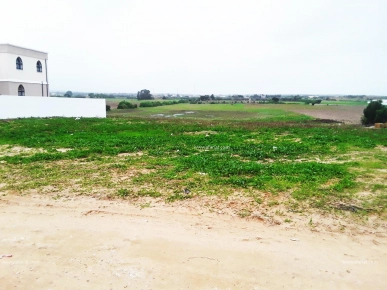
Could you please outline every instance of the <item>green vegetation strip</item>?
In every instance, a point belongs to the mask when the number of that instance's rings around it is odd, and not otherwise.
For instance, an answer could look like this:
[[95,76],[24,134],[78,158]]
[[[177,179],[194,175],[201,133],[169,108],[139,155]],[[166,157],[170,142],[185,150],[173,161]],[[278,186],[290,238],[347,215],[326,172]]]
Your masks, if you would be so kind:
[[[105,119],[73,119],[56,118],[52,119],[32,119],[14,120],[0,123],[0,185],[0,190],[19,193],[35,190],[55,192],[71,191],[81,194],[95,194],[103,192],[124,198],[146,196],[162,198],[169,202],[194,196],[209,195],[228,196],[238,191],[255,201],[256,205],[279,206],[285,204],[312,206],[327,210],[332,209],[337,202],[361,204],[361,208],[381,213],[386,209],[385,183],[381,182],[370,190],[373,194],[361,199],[356,193],[370,187],[368,182],[359,180],[368,173],[376,174],[386,166],[387,158],[376,146],[387,146],[386,130],[371,130],[355,126],[350,126],[299,124],[216,121],[154,120],[117,118]],[[189,188],[191,195],[184,194],[183,188]],[[15,153],[17,146],[22,149]],[[362,157],[354,160],[355,155]]]

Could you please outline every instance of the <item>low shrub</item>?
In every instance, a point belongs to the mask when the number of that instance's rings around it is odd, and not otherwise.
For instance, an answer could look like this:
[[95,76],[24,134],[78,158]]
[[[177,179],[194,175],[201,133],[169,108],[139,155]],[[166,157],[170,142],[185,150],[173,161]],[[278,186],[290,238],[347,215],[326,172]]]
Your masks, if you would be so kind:
[[142,102],[140,103],[140,107],[155,107],[159,106],[172,105],[182,103],[187,103],[190,101],[186,100],[177,100],[179,101],[174,100],[172,101],[166,101],[162,102],[158,101],[148,101]]
[[306,100],[303,102],[307,105],[311,104],[313,106],[316,104],[321,104],[322,100],[318,100],[320,99],[316,100]]
[[121,101],[118,105],[117,109],[134,109],[138,107],[137,104],[133,104],[129,102],[124,100],[125,101]]

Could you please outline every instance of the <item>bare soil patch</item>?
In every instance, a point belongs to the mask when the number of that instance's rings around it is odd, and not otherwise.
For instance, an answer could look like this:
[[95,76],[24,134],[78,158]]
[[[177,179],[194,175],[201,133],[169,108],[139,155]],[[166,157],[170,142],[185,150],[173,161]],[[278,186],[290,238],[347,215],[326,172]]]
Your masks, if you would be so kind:
[[24,156],[32,155],[36,153],[41,153],[45,152],[45,150],[41,148],[30,148],[19,146],[4,145],[0,145],[0,157],[9,156],[23,155]]
[[387,270],[387,246],[385,231],[372,229],[362,232],[353,227],[354,234],[341,234],[339,225],[330,232],[323,232],[287,224],[278,225],[274,222],[269,226],[261,222],[259,217],[248,220],[216,213],[203,213],[179,206],[167,207],[154,204],[147,208],[121,201],[103,201],[90,198],[79,198],[55,200],[40,196],[25,197],[8,196],[0,198],[1,255],[6,254],[0,261],[0,276],[2,289],[67,289],[76,287],[80,289],[245,289],[263,289],[304,288],[323,289],[331,288],[356,289],[386,289],[385,274]]
[[296,106],[289,107],[290,111],[314,117],[319,119],[328,120],[333,120],[338,122],[342,122],[346,124],[360,124],[360,120],[363,113],[364,107],[360,106],[335,105],[328,105],[320,104],[322,105],[308,106],[301,106],[294,107]]

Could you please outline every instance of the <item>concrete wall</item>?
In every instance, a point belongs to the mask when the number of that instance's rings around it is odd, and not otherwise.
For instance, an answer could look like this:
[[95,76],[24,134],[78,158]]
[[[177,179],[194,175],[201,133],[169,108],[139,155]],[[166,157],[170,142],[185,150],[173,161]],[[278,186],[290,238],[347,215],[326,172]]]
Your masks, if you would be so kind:
[[59,98],[51,97],[47,98],[28,96],[18,96],[0,95],[0,119],[24,118],[35,117],[91,117],[106,118],[106,103],[105,99],[87,99],[65,98]]
[[10,95],[11,93],[9,91],[9,82],[4,82],[0,81],[0,95]]

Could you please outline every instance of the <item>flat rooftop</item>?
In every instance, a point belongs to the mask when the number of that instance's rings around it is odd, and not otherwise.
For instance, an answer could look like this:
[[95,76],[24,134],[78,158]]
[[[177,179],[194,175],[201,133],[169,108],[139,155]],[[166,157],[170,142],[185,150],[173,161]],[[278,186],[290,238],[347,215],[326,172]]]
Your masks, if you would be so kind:
[[29,48],[27,48],[11,44],[0,44],[0,53],[10,53],[14,54],[27,56],[32,57],[43,58],[47,59],[49,53],[41,51]]

